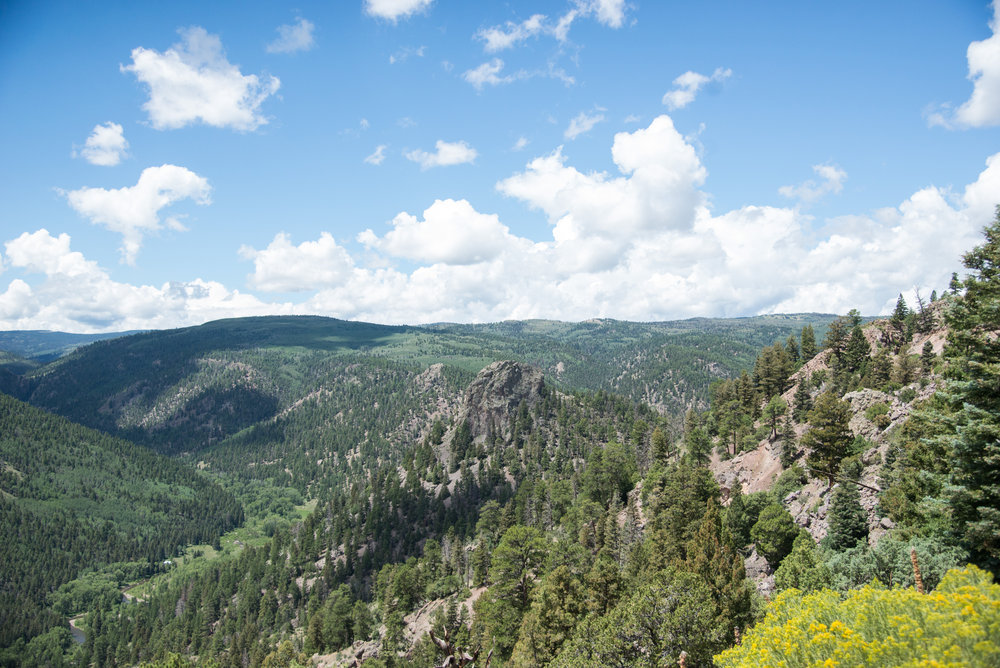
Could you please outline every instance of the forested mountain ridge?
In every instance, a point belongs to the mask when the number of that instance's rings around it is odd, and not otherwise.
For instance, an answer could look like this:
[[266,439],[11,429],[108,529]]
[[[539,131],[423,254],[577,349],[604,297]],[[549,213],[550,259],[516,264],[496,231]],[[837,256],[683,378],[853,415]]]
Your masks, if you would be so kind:
[[132,335],[95,343],[47,365],[13,368],[23,375],[6,377],[4,388],[23,399],[81,423],[140,442],[169,453],[197,451],[253,425],[272,419],[321,388],[312,370],[348,357],[361,364],[383,359],[420,372],[436,362],[472,375],[491,362],[510,358],[540,367],[552,383],[562,388],[612,391],[656,407],[674,417],[690,406],[706,407],[710,382],[735,375],[751,364],[758,348],[767,342],[785,337],[809,323],[822,332],[833,316],[799,315],[720,320],[702,319],[664,323],[632,323],[604,320],[572,324],[543,321],[506,322],[493,325],[437,325],[425,328],[381,326],[316,317],[263,317],[219,321],[197,327]]

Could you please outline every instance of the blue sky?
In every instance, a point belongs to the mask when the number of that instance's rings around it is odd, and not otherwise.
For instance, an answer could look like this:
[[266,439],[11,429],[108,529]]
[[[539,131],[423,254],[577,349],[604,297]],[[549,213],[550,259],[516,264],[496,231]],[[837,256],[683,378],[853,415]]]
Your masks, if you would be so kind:
[[159,3],[1,2],[0,13],[0,329],[55,329],[80,332],[184,326],[224,317],[278,313],[307,313],[387,323],[607,317],[642,321],[779,312],[886,312],[899,292],[942,290],[1000,201],[1000,46],[995,5],[982,2],[667,2],[604,0],[475,3],[440,0],[345,0],[320,3],[183,2]]

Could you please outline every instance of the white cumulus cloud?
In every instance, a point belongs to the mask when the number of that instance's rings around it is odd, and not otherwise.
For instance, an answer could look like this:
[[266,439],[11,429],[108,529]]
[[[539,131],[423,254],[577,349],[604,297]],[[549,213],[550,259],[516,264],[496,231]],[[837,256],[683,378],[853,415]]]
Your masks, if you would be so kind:
[[566,139],[572,140],[592,130],[598,123],[602,122],[606,119],[603,114],[597,112],[593,113],[581,112],[572,119],[563,134]]
[[195,123],[246,131],[253,130],[268,121],[260,112],[261,104],[280,88],[280,80],[272,76],[245,75],[226,59],[219,36],[208,34],[201,26],[180,30],[182,41],[164,52],[138,47],[132,50],[132,64],[121,68],[123,72],[130,72],[149,88],[149,100],[142,106],[155,129],[176,129]]
[[507,227],[500,223],[498,216],[477,212],[467,200],[437,200],[423,212],[423,220],[404,212],[397,215],[391,222],[393,229],[380,238],[370,228],[358,236],[359,242],[393,256],[432,264],[441,263],[456,265],[472,264],[495,259],[513,239]]
[[623,25],[625,12],[625,0],[592,0],[588,5],[589,11],[595,14],[599,22],[613,28],[618,28]]
[[843,184],[847,177],[846,172],[837,166],[828,164],[813,165],[813,171],[820,177],[820,181],[810,179],[798,185],[787,185],[779,188],[779,193],[787,198],[799,200],[805,204],[809,204],[818,200],[827,194],[842,192]]
[[[121,253],[125,262],[133,265],[145,234],[162,229],[163,225],[160,215],[160,210],[184,199],[191,199],[200,204],[210,204],[210,187],[206,179],[183,167],[166,164],[143,170],[135,186],[110,189],[86,187],[64,193],[71,207],[78,213],[92,222],[122,235]],[[166,218],[166,225],[174,229],[184,229],[176,218]]]
[[973,84],[973,91],[969,99],[956,109],[952,109],[951,105],[945,105],[927,116],[930,125],[940,125],[951,128],[958,127],[984,127],[1000,125],[1000,32],[1000,0],[993,0],[993,16],[989,24],[992,34],[988,39],[971,42],[966,52],[969,70],[968,78]]
[[[311,292],[297,303],[268,302],[204,280],[184,277],[161,286],[135,286],[112,281],[104,270],[70,249],[68,236],[40,231],[9,240],[1,262],[8,280],[0,295],[0,329],[54,329],[86,331],[190,325],[213,318],[268,313],[307,313],[378,322],[493,321],[516,318],[553,318],[576,321],[597,316],[646,321],[703,316],[743,316],[764,313],[807,311],[845,312],[854,307],[867,314],[891,311],[898,292],[943,290],[952,272],[960,269],[962,253],[981,242],[981,228],[991,220],[1000,186],[1000,153],[990,157],[978,177],[963,190],[930,186],[876,210],[823,220],[804,214],[801,207],[748,206],[715,212],[705,188],[707,172],[694,146],[664,114],[642,129],[616,134],[610,150],[617,172],[581,172],[561,150],[529,160],[524,169],[497,183],[498,191],[545,215],[550,227],[530,238],[516,234],[498,215],[481,212],[468,200],[436,200],[421,213],[400,212],[382,234],[367,230],[357,237],[365,248],[355,255],[326,233],[296,245],[283,233],[262,250],[245,247],[239,253],[254,266],[248,285],[262,291]],[[392,265],[395,259],[408,261],[405,270]]]
[[585,174],[568,165],[561,151],[532,160],[525,171],[501,181],[497,187],[503,194],[521,199],[531,207],[544,211],[553,227],[553,239],[563,260],[561,264],[571,270],[607,268],[621,259],[621,253],[630,245],[650,232],[690,228],[703,199],[698,189],[707,175],[695,151],[677,131],[668,116],[660,116],[647,127],[631,133],[617,133],[611,153],[622,175],[613,178],[604,173]]
[[97,263],[85,259],[79,252],[71,250],[69,235],[52,236],[45,228],[4,242],[6,261],[14,270],[41,277],[33,286],[20,278],[13,279],[0,295],[0,329],[44,329],[79,332],[115,331],[138,329],[153,329],[194,325],[219,318],[295,312],[291,305],[265,302],[217,283],[200,279],[167,282],[161,286],[135,285],[114,281]]
[[402,18],[406,18],[416,13],[426,10],[432,4],[433,0],[365,0],[364,4],[366,12],[371,16],[385,19],[395,22]]
[[121,125],[113,122],[95,125],[91,134],[86,140],[84,147],[74,154],[82,157],[92,164],[102,166],[114,166],[120,163],[121,159],[126,156],[129,145],[123,134],[123,129]]
[[277,28],[278,38],[267,45],[266,50],[270,53],[290,53],[309,50],[315,45],[314,31],[316,26],[311,22],[300,17],[296,23],[282,25]]
[[733,72],[728,68],[717,68],[710,77],[693,71],[688,71],[673,80],[674,88],[665,94],[662,101],[669,109],[673,110],[682,108],[693,102],[698,92],[708,84],[721,82],[729,78]]
[[296,246],[292,244],[287,234],[279,232],[265,249],[257,250],[248,246],[240,247],[239,256],[253,261],[255,269],[249,280],[251,286],[268,292],[294,292],[338,285],[346,279],[353,269],[354,263],[347,251],[336,243],[335,239],[328,233],[324,232],[317,241],[306,241]]
[[422,150],[415,150],[405,153],[406,158],[419,164],[423,170],[441,166],[449,166],[474,162],[478,155],[477,151],[464,141],[454,142],[447,142],[439,139],[435,144],[435,149],[433,153]]

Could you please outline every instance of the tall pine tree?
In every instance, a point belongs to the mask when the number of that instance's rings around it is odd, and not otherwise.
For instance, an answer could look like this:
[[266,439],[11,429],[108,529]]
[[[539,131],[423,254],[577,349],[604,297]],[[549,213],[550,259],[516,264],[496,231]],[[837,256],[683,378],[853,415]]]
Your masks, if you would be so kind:
[[961,283],[965,292],[945,314],[950,333],[944,356],[949,362],[945,395],[956,413],[951,441],[954,454],[953,481],[956,487],[952,502],[959,533],[976,562],[1000,575],[1000,345],[996,334],[1000,329],[1000,206],[993,223],[984,230],[986,242],[964,255],[964,266],[973,272]]

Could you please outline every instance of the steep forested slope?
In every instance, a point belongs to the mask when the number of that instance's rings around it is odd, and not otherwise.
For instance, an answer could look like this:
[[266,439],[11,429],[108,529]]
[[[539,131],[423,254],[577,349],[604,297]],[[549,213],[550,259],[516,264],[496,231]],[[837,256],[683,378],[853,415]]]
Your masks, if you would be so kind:
[[0,536],[0,647],[10,644],[15,638],[34,635],[59,622],[59,616],[48,607],[46,596],[85,569],[122,561],[142,560],[147,563],[164,559],[187,543],[210,541],[242,521],[243,511],[232,496],[187,467],[132,444],[80,426],[0,394]]
[[[445,392],[437,413],[412,414],[413,432],[397,431],[382,449],[324,452],[333,458],[338,475],[317,478],[325,483],[312,490],[323,500],[301,526],[278,530],[266,546],[244,549],[237,558],[217,561],[189,577],[161,579],[143,605],[92,610],[87,627],[100,630],[82,649],[85,658],[101,665],[161,657],[170,651],[220,659],[228,664],[262,665],[269,654],[274,662],[283,642],[312,652],[338,649],[353,640],[367,640],[376,629],[369,600],[383,600],[377,614],[390,628],[386,657],[403,645],[402,620],[415,603],[429,596],[453,596],[488,577],[491,553],[507,527],[526,525],[541,531],[563,531],[592,545],[601,539],[609,507],[617,514],[634,482],[637,461],[649,461],[652,444],[662,437],[655,412],[603,393],[584,395],[563,394],[548,386],[538,370],[509,361],[489,365],[448,403]],[[335,396],[311,398],[313,418],[298,421],[293,434],[279,418],[267,436],[276,446],[310,439],[308,425],[320,425],[341,413]],[[212,462],[260,447],[252,430],[202,454]],[[403,395],[414,391],[412,386],[393,387],[392,364],[368,383]],[[405,381],[427,389],[446,381],[439,369]],[[355,412],[341,417],[362,427],[367,419],[356,403]],[[572,558],[578,562],[586,555],[579,547]],[[148,638],[141,646],[131,641],[136,636]]]

